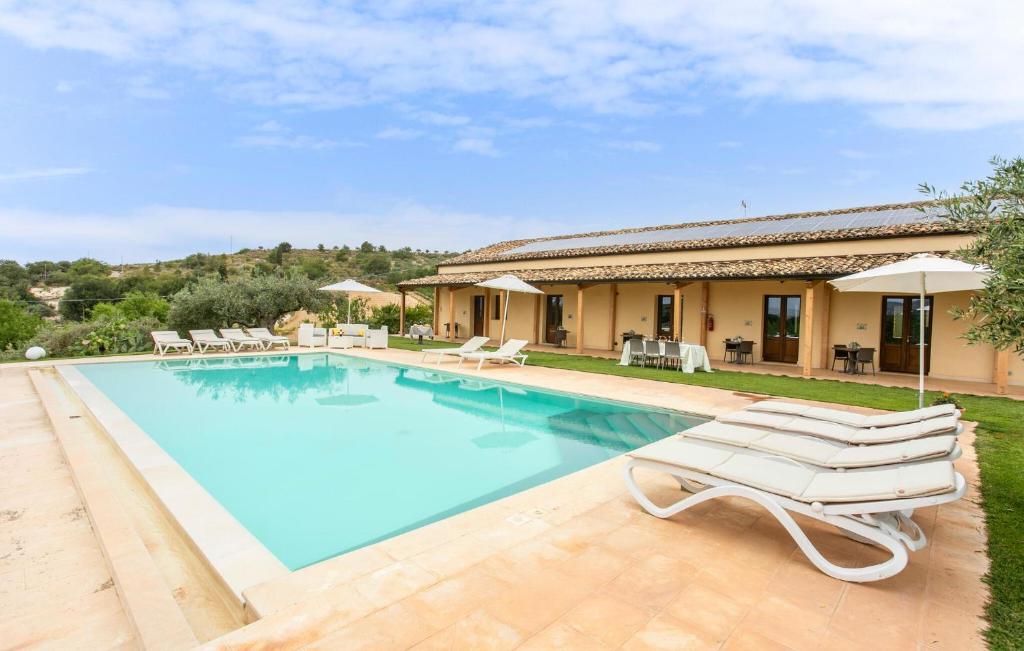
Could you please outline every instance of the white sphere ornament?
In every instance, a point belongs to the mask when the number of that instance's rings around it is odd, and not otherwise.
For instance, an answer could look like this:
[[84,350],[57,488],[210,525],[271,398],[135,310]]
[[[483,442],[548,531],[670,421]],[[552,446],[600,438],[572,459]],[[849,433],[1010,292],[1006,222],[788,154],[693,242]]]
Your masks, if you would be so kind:
[[38,360],[42,358],[46,355],[46,351],[42,347],[34,346],[27,349],[25,353],[26,359],[31,360]]

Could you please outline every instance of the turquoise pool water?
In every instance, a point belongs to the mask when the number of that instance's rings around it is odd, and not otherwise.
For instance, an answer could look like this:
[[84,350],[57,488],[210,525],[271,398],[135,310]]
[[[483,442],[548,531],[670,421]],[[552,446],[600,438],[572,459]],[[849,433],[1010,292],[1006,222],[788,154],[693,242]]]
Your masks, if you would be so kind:
[[289,568],[296,569],[563,476],[702,422],[693,416],[394,365],[334,354],[293,355],[80,365],[79,370],[133,420]]

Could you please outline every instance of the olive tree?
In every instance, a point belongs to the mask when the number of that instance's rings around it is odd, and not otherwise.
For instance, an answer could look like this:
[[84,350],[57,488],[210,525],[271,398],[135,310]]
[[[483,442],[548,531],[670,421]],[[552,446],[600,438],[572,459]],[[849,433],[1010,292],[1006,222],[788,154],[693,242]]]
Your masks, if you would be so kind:
[[954,317],[971,320],[963,337],[971,343],[987,343],[1000,350],[1013,349],[1019,354],[1024,352],[1024,158],[1010,159],[992,158],[993,173],[985,179],[964,183],[959,194],[948,195],[927,184],[921,186],[921,190],[938,201],[948,212],[948,221],[960,230],[976,235],[970,243],[955,253],[958,257],[967,262],[986,265],[993,270],[983,289],[975,294],[966,308],[953,311]]
[[236,325],[257,326],[271,328],[281,316],[300,309],[316,313],[325,299],[314,282],[304,276],[296,275],[286,277],[273,275],[259,275],[254,277],[225,281],[213,278],[204,279],[192,286],[184,289],[173,297],[168,321],[171,326],[180,330],[203,328],[216,328]]

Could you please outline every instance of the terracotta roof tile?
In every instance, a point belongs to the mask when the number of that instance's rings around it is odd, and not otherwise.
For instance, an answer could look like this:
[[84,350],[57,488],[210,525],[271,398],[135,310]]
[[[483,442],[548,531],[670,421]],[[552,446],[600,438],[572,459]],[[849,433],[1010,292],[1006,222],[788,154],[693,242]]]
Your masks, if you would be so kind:
[[[889,211],[914,211],[934,207],[935,203],[923,201],[907,203],[788,214],[741,219],[699,222],[586,233],[502,242],[460,255],[444,262],[441,266],[517,260],[561,258],[597,255],[739,247],[810,242],[874,239],[959,232],[945,222],[937,220],[858,227],[845,226],[850,216],[859,215],[869,216]],[[713,237],[666,240],[598,245],[582,242],[580,247],[570,248],[566,242],[556,249],[516,251],[523,248],[537,249],[545,242],[581,238],[605,238],[630,234],[655,234],[660,231],[741,224],[752,224],[807,219],[807,230],[787,228],[785,232],[765,233],[726,237]]]
[[[408,288],[423,286],[461,286],[474,284],[504,273],[511,273],[530,283],[564,283],[662,281],[771,279],[811,279],[832,278],[857,272],[906,259],[913,254],[908,253],[764,259],[581,267],[568,267],[552,269],[531,269],[441,274],[403,281],[399,287]],[[947,255],[949,252],[932,252],[938,255]]]

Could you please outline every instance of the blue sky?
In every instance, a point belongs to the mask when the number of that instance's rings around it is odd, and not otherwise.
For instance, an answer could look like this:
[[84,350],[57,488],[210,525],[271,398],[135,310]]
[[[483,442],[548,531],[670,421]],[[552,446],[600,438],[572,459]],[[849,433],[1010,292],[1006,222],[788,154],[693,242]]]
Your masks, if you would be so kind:
[[986,173],[991,155],[1015,156],[1024,148],[1024,46],[1014,30],[1024,19],[1016,3],[989,2],[982,11],[962,3],[864,2],[854,8],[807,2],[465,2],[187,2],[0,2],[0,257],[21,260],[99,257],[112,262],[163,259],[289,241],[299,246],[357,244],[365,239],[393,247],[461,250],[508,238],[741,216],[744,199],[754,215],[915,200],[922,180],[949,189]]

